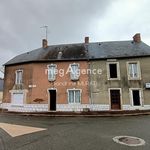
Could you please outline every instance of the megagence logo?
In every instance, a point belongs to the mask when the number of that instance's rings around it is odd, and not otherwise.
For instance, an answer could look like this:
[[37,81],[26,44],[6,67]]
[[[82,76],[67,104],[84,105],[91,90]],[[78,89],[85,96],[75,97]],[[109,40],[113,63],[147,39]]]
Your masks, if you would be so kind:
[[73,69],[70,65],[66,70],[62,68],[60,69],[56,68],[58,67],[54,67],[52,68],[54,69],[50,68],[45,69],[45,74],[51,74],[60,75],[58,76],[63,77],[68,74],[74,74],[79,76],[82,75],[97,75],[95,74],[100,75],[102,74],[102,69]]

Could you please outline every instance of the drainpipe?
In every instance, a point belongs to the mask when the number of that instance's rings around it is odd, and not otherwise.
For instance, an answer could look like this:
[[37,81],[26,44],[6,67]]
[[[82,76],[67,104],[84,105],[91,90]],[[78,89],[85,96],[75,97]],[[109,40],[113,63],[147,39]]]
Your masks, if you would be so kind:
[[[85,37],[85,48],[87,56],[88,68],[90,71],[91,67],[89,58],[88,47],[89,41],[89,37]],[[93,104],[91,93],[91,88],[90,83],[91,79],[91,75],[88,75],[88,79],[89,87],[88,85],[89,99],[89,104]]]

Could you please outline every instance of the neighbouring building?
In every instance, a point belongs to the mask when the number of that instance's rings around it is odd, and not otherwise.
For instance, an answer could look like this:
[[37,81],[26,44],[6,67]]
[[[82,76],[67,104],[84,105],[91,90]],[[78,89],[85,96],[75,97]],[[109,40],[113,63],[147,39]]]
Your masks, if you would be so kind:
[[30,112],[37,111],[83,111],[88,109],[92,111],[115,110],[121,110],[150,109],[150,69],[149,65],[150,59],[150,47],[143,42],[141,40],[140,34],[136,34],[133,38],[133,40],[127,41],[98,42],[90,43],[87,36],[84,43],[48,46],[47,40],[43,40],[43,47],[17,56],[5,64],[4,92],[3,103],[3,108],[6,108],[10,111]]
[[1,77],[0,80],[0,103],[2,103],[3,95],[3,87],[4,81]]

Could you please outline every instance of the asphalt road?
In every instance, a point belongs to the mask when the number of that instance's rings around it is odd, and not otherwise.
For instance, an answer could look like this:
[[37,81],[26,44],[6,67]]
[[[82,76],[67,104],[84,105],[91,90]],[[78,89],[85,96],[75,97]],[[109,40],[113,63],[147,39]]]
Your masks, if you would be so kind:
[[[84,117],[56,117],[58,118],[52,117],[41,117],[9,115],[5,115],[1,114],[0,117],[0,123],[5,123],[21,125],[42,128],[46,128],[47,130],[29,134],[24,135],[15,137],[12,137],[6,132],[1,128],[0,131],[0,150],[150,150],[150,116],[141,116],[119,117],[96,117],[92,118]],[[125,135],[139,137],[145,140],[146,145],[137,147],[130,147],[113,142],[112,138],[116,136],[120,136],[121,135]]]

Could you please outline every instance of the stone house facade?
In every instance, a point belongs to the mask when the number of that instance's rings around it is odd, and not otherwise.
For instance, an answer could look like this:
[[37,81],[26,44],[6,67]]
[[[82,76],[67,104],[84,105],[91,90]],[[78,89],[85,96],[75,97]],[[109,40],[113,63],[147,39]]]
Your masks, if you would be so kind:
[[127,41],[100,42],[90,43],[88,37],[85,38],[85,42],[80,44],[72,44],[48,46],[47,44],[47,40],[43,40],[42,46],[43,47],[17,56],[5,64],[4,94],[3,103],[3,108],[6,108],[10,111],[30,112],[37,111],[80,111],[89,110],[94,111],[125,110],[146,109],[150,109],[149,93],[150,91],[150,71],[149,67],[150,57],[150,47],[141,41],[140,34],[136,34],[133,38],[133,40]]

